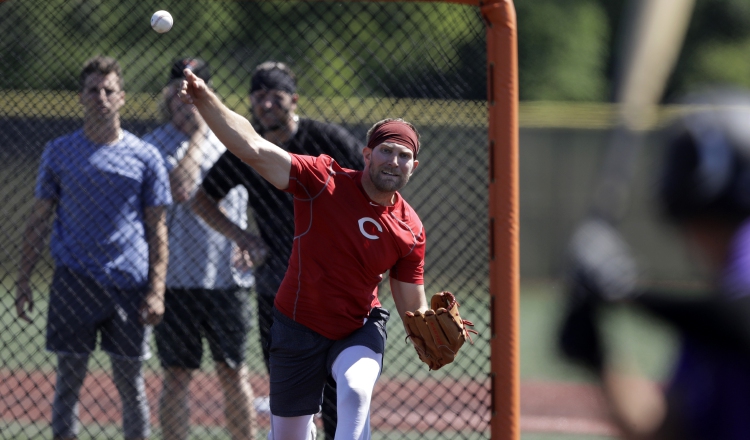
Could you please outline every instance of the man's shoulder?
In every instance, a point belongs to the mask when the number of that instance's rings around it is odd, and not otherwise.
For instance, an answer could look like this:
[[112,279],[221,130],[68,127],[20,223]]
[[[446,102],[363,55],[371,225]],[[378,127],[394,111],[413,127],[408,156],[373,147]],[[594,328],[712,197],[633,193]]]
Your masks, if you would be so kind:
[[43,160],[55,162],[70,162],[77,158],[87,154],[86,145],[89,143],[83,134],[83,130],[81,129],[68,133],[48,141],[45,146],[43,153]]
[[142,137],[143,140],[152,143],[157,142],[164,142],[169,140],[173,138],[178,131],[169,123],[159,125],[159,126],[147,133]]
[[316,155],[304,153],[289,153],[290,157],[294,160],[307,164],[312,167],[321,168],[332,168],[336,171],[343,170],[345,169],[337,162],[335,158],[328,154],[324,153]]
[[141,161],[149,166],[150,168],[157,169],[164,167],[166,170],[166,165],[161,151],[155,145],[128,131],[124,131],[122,143],[123,147],[129,153],[125,153]]
[[306,168],[311,167],[328,167],[334,160],[329,155],[323,154],[316,155],[307,153],[298,153],[290,152],[289,154],[293,162],[298,162],[301,166]]
[[399,220],[407,223],[413,230],[420,231],[423,229],[421,220],[415,209],[397,192],[397,198],[395,208],[392,212]]
[[331,175],[334,179],[345,178],[351,180],[359,172],[345,167],[338,163],[336,159],[325,153],[316,156],[307,154],[300,154],[290,153],[293,162],[293,166],[300,172],[310,172],[321,175]]
[[164,153],[169,153],[178,150],[184,141],[188,140],[187,136],[178,130],[170,123],[167,123],[159,126],[150,132],[144,135],[141,139],[145,142],[154,146],[160,151]]
[[326,154],[331,156],[344,167],[354,169],[361,169],[363,166],[361,155],[361,149],[362,145],[357,140],[349,131],[340,125],[307,119],[300,120],[301,125],[300,134],[300,147],[304,154],[317,155],[322,154]]
[[340,125],[333,123],[306,118],[301,118],[299,122],[301,131],[313,136],[348,140],[354,140],[353,136],[347,129]]
[[82,129],[78,129],[78,130],[68,133],[48,141],[47,146],[56,146],[69,145],[76,146],[82,144],[85,140]]
[[299,126],[306,130],[312,130],[317,131],[333,129],[337,125],[331,123],[309,118],[299,118]]
[[123,133],[123,137],[122,141],[125,146],[129,148],[139,152],[143,152],[147,154],[158,154],[160,155],[158,147],[153,143],[148,141],[144,138],[142,138],[128,131],[124,130]]

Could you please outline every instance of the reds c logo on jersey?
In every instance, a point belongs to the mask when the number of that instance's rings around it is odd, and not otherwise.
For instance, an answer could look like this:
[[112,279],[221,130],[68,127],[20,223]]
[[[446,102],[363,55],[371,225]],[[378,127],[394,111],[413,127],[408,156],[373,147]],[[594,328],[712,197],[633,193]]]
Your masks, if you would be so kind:
[[375,220],[369,217],[365,217],[358,220],[359,228],[362,235],[367,238],[371,240],[376,240],[380,238],[376,235],[370,234],[365,229],[365,223],[372,223],[378,232],[383,232],[382,226]]

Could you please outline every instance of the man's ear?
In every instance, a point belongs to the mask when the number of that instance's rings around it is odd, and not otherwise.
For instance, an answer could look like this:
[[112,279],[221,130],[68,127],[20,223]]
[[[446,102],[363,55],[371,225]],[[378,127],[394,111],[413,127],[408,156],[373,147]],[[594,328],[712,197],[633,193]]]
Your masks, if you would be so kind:
[[118,110],[119,111],[123,110],[122,109],[122,106],[124,106],[126,101],[126,94],[124,90],[120,90],[122,91],[117,92],[120,96],[120,106]]
[[291,97],[292,103],[296,105],[297,104],[299,99],[299,95],[297,93],[293,93]]
[[414,160],[413,163],[412,173],[416,170],[419,164],[419,161],[418,160]]
[[362,154],[366,165],[370,160],[371,159],[372,149],[366,146],[362,148]]

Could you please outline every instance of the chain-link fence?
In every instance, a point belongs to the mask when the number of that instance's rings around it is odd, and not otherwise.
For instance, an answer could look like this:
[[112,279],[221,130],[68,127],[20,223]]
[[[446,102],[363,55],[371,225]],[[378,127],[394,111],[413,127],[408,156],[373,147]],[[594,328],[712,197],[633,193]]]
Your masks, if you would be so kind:
[[[147,406],[153,439],[184,432],[188,424],[179,416],[188,410],[191,438],[230,438],[252,422],[257,438],[265,438],[268,428],[268,377],[260,339],[268,297],[261,292],[272,288],[279,261],[283,264],[291,226],[288,195],[271,189],[229,166],[231,177],[211,169],[224,147],[182,126],[176,119],[182,111],[168,88],[174,60],[187,57],[204,59],[210,67],[212,85],[229,107],[250,119],[250,78],[256,66],[270,60],[287,64],[296,75],[300,132],[315,136],[310,120],[335,124],[346,129],[360,150],[369,126],[385,117],[401,117],[415,124],[421,133],[420,167],[402,193],[419,214],[427,232],[426,291],[456,291],[464,314],[475,322],[480,335],[450,366],[429,374],[405,339],[399,318],[391,321],[384,366],[373,397],[371,419],[373,438],[489,438],[490,403],[488,331],[486,57],[484,25],[476,7],[434,3],[396,3],[261,1],[8,0],[0,3],[0,194],[0,274],[2,343],[0,347],[0,439],[52,438],[52,419],[57,433],[67,432],[65,415],[78,401],[79,438],[120,438],[124,422],[132,437]],[[164,176],[141,182],[133,167],[168,169],[174,203],[167,208],[170,259],[167,283],[177,301],[166,305],[179,324],[160,346],[146,334],[152,356],[142,364],[146,402],[123,402],[138,377],[118,355],[131,355],[116,336],[139,330],[109,327],[139,313],[131,286],[146,267],[147,244],[139,228],[148,228],[160,196],[139,193],[139,188],[159,185]],[[125,143],[142,152],[99,156],[92,150],[89,114],[104,114],[120,88],[115,84],[78,84],[83,62],[98,54],[114,57],[121,64],[125,95],[120,113]],[[221,200],[224,213],[237,224],[248,224],[245,241],[258,234],[272,252],[264,265],[253,267],[254,279],[241,269],[244,255],[193,213],[201,190],[209,202]],[[81,334],[83,327],[100,334],[77,399],[75,380],[55,385],[63,369],[69,378],[86,369],[77,356],[96,341]],[[17,281],[22,273],[32,273],[29,284],[34,302],[27,321],[17,318]],[[158,35],[148,26],[152,13],[162,8],[172,13],[174,28]],[[66,185],[72,170],[89,173],[92,167],[107,175],[91,181],[73,177],[75,191]],[[148,139],[167,158],[158,164],[131,135]],[[204,178],[214,172],[212,183],[200,190],[187,186],[185,200],[180,181]],[[316,420],[320,437],[332,438],[326,418],[335,412],[325,410]],[[386,278],[379,289],[385,308],[395,311]],[[62,308],[50,301],[50,290],[77,301]],[[182,353],[168,370],[159,362],[165,352]],[[111,140],[100,129],[101,143],[117,145],[117,132]],[[111,212],[111,203],[130,206],[129,212]],[[41,256],[33,271],[27,270],[36,252]],[[101,288],[103,278],[123,288]],[[68,355],[59,357],[45,348],[51,345]],[[282,101],[268,106],[289,111]],[[197,336],[205,347],[188,345]],[[203,164],[197,175],[188,164]],[[238,296],[231,287],[246,284]],[[66,235],[68,223],[78,235]],[[249,383],[253,394],[239,385]]]

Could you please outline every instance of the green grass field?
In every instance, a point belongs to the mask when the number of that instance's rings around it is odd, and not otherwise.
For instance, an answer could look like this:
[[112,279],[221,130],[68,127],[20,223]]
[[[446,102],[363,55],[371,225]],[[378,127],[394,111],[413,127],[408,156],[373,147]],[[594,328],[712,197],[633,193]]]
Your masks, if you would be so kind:
[[[577,367],[570,364],[560,357],[555,347],[555,332],[561,316],[562,294],[558,285],[547,283],[527,283],[522,287],[521,302],[521,381],[542,380],[584,382],[591,382],[591,377]],[[639,311],[625,308],[606,311],[603,315],[605,340],[611,356],[632,371],[640,373],[655,380],[663,380],[668,373],[671,361],[675,353],[676,343],[676,336],[671,330]],[[615,437],[577,434],[533,433],[524,432],[521,436],[522,440],[615,440]]]
[[[521,302],[521,380],[532,380],[588,381],[589,377],[560,357],[555,347],[556,329],[561,318],[563,294],[557,285],[552,283],[527,283],[522,287]],[[676,336],[671,330],[638,310],[625,307],[620,307],[604,311],[602,318],[606,343],[613,357],[621,363],[627,363],[650,378],[659,379],[666,375],[675,350]]]

